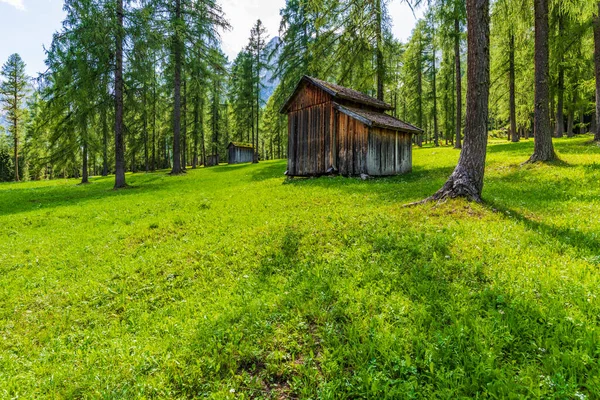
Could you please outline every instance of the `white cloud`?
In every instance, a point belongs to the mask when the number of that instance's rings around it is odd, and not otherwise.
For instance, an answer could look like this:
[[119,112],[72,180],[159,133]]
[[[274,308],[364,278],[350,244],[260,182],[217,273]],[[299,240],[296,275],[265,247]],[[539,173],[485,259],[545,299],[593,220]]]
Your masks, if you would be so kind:
[[0,3],[6,3],[20,10],[24,11],[25,9],[24,0],[0,0]]
[[278,36],[279,25],[280,19],[279,12],[285,5],[285,0],[222,0],[221,4],[226,17],[232,27],[231,31],[224,32],[222,35],[222,43],[224,52],[228,55],[231,61],[248,43],[252,26],[256,23],[257,19],[261,19],[267,30],[267,34],[269,38]]

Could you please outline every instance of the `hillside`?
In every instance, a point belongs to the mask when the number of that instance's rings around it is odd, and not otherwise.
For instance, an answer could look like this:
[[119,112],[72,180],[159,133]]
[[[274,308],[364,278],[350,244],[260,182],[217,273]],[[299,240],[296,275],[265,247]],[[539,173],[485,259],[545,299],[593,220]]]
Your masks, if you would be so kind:
[[490,145],[483,205],[457,201],[407,208],[401,206],[432,194],[451,172],[460,154],[452,148],[414,149],[414,172],[404,176],[365,181],[340,177],[284,181],[285,161],[191,170],[184,176],[170,177],[164,172],[126,176],[131,189],[112,191],[114,178],[92,178],[92,185],[79,186],[72,180],[0,184],[0,398],[342,398],[598,398],[600,394],[600,366],[598,362],[600,265],[600,147],[589,145],[590,136],[555,141],[562,163],[519,166],[532,152],[533,142],[510,144],[498,141]]

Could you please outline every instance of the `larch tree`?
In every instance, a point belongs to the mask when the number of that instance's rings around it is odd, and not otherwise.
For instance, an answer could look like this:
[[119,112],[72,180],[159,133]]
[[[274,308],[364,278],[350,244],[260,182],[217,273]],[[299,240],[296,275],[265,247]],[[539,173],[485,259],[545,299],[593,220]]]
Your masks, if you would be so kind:
[[6,116],[9,123],[9,132],[12,136],[14,172],[14,180],[18,182],[20,180],[19,169],[19,153],[21,126],[24,116],[24,102],[27,95],[30,83],[25,71],[26,65],[21,58],[20,55],[15,53],[9,56],[8,60],[3,66],[0,74],[3,78],[0,88],[0,101],[2,105],[2,109],[6,112]]
[[550,101],[549,70],[549,10],[548,0],[534,0],[535,26],[535,97],[534,120],[534,151],[528,162],[544,162],[554,160],[556,157],[552,141],[552,134],[549,105]]
[[595,141],[600,141],[600,1],[597,4],[597,10],[594,16],[594,54],[595,76],[596,98],[596,130],[594,138]]
[[253,133],[253,145],[255,149],[255,154],[253,162],[258,162],[259,146],[259,140],[261,100],[261,91],[264,85],[261,79],[261,74],[264,69],[268,67],[268,63],[266,61],[265,53],[267,32],[260,18],[253,27],[251,33],[248,50],[252,56],[253,64],[253,72],[255,108],[255,118],[256,123],[255,128],[255,136]]
[[125,129],[124,124],[124,81],[123,74],[124,70],[123,61],[123,47],[125,39],[124,16],[123,0],[115,0],[116,4],[115,33],[114,37],[115,43],[115,65],[114,76],[115,116],[114,131],[115,153],[115,183],[114,188],[118,189],[126,187],[125,172],[126,165],[125,160],[124,134]]
[[482,196],[488,135],[487,127],[488,119],[488,107],[490,83],[490,27],[489,0],[467,0],[467,40],[468,48],[467,71],[467,113],[464,144],[458,164],[452,174],[442,188],[432,196],[424,201],[438,200],[461,197],[478,202],[482,202]]

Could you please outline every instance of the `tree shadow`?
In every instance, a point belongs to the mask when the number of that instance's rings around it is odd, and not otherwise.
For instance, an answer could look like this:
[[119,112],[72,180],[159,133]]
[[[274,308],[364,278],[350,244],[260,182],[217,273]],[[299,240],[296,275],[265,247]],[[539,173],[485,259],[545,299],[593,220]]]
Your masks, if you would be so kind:
[[600,248],[600,240],[596,239],[595,235],[591,235],[572,228],[557,227],[546,223],[529,218],[514,209],[495,201],[486,201],[485,206],[491,211],[501,215],[507,219],[513,219],[518,221],[524,225],[528,230],[533,231],[539,234],[556,240],[562,243],[567,243],[570,247],[575,247],[593,255],[597,255]]
[[162,172],[151,174],[128,176],[130,185],[125,189],[114,190],[113,178],[101,177],[90,177],[91,185],[79,185],[75,181],[71,184],[57,186],[4,188],[0,186],[0,216],[17,214],[31,211],[50,210],[62,207],[84,204],[91,201],[95,201],[120,198],[124,196],[134,196],[140,193],[166,191],[172,190],[179,182],[166,179]]

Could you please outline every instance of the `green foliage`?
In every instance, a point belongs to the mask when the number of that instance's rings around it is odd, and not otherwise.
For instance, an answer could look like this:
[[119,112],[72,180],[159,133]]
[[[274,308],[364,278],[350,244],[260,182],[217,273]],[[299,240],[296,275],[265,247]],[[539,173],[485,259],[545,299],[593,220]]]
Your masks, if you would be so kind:
[[505,398],[596,398],[600,396],[600,365],[598,361],[599,249],[600,148],[588,144],[592,136],[555,140],[562,163],[518,166],[532,150],[531,140],[516,144],[491,141],[483,205],[457,201],[403,209],[402,204],[422,199],[440,187],[456,163],[459,153],[449,147],[415,149],[413,174],[366,181],[342,177],[284,181],[285,161],[191,170],[186,176],[168,177],[164,173],[127,175],[133,189],[112,191],[112,178],[93,178],[91,185],[77,187],[75,179],[0,185],[0,284],[3,289],[0,311],[0,397],[45,398]]

